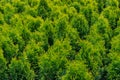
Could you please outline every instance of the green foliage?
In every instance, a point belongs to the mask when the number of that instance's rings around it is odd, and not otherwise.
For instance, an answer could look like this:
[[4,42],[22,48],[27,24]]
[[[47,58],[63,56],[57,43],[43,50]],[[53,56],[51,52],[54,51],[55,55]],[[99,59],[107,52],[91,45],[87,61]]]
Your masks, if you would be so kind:
[[79,14],[80,11],[80,4],[76,2],[75,1],[72,5],[76,10]]
[[110,80],[119,80],[120,78],[120,62],[119,64],[120,60],[119,53],[113,52],[112,53],[111,52],[109,56],[111,60],[111,63],[108,65],[107,70],[108,74],[106,75],[108,76],[107,79]]
[[14,10],[13,5],[12,7],[9,3],[5,5],[4,10],[4,19],[7,24],[10,24],[10,20],[12,17],[14,13]]
[[[112,30],[109,26],[108,20],[102,16],[101,15],[98,19],[98,21],[96,21],[96,23],[92,26],[90,32],[91,30],[92,36],[99,34],[98,36],[101,37],[101,40],[105,41],[105,47],[109,49],[110,47],[110,42],[109,41],[111,40],[112,34]],[[93,32],[94,32],[94,33],[93,34]],[[98,44],[98,41],[97,42]]]
[[[26,54],[28,60],[31,65],[31,67],[34,71],[36,75],[35,78],[35,79],[39,79],[39,71],[40,69],[38,65],[40,64],[38,64],[39,60],[39,56],[41,56],[44,52],[43,48],[39,46],[43,45],[41,43],[37,43],[37,45],[34,40],[33,40],[29,42],[25,49],[23,53]],[[34,48],[33,49],[33,47],[34,47]]]
[[120,0],[0,0],[0,80],[120,80],[120,73],[119,69],[120,67],[119,61],[120,62],[120,31]]
[[86,19],[83,15],[78,15],[80,16],[76,16],[72,19],[71,23],[74,28],[76,28],[79,33],[80,37],[83,38],[84,38],[84,36],[88,34],[89,30],[89,28],[88,23]]
[[118,15],[116,8],[112,7],[108,7],[105,9],[104,10],[102,13],[104,17],[108,19],[109,23],[109,24],[113,30],[114,29],[117,27],[117,20],[120,18],[116,15]]
[[27,23],[28,29],[32,32],[33,32],[37,31],[40,26],[42,22],[42,20],[37,18],[38,19],[35,18],[34,20],[34,18],[30,16],[31,17],[29,17],[27,22],[29,23]]
[[[88,25],[89,27],[91,26],[94,25],[92,24],[92,21],[95,21],[93,19],[95,16],[97,16],[97,15],[94,15],[94,13],[98,13],[98,10],[97,10],[97,5],[95,1],[86,1],[86,6],[81,9],[81,12],[85,16],[88,22]],[[94,6],[92,6],[93,4]],[[90,3],[90,4],[89,3]],[[94,15],[94,16],[93,16]]]
[[49,4],[45,1],[47,0],[40,0],[40,2],[38,8],[38,15],[42,17],[43,19],[47,19],[45,18],[49,17],[51,9],[50,8],[48,5]]
[[66,73],[62,78],[62,80],[92,80],[92,76],[91,75],[88,71],[85,65],[86,64],[81,63],[83,62],[78,61],[74,61],[74,62],[68,64],[67,67]]
[[110,60],[110,64],[107,66],[107,70],[108,74],[107,73],[108,78],[107,76],[108,80],[119,80],[120,78],[120,72],[119,68],[120,70],[120,65],[119,60],[120,62],[120,58],[119,55],[120,57],[119,53],[120,49],[119,50],[120,44],[119,43],[120,37],[119,33],[118,35],[114,36],[111,41],[111,47],[110,54],[108,56]]
[[5,58],[4,58],[2,49],[0,49],[0,79],[2,80],[7,79],[6,69],[8,68],[6,66],[7,62]]
[[115,52],[119,52],[120,50],[119,46],[120,48],[119,40],[120,42],[120,34],[112,38],[111,45],[111,51]]
[[30,71],[30,66],[28,62],[23,60],[22,62],[22,60],[18,60],[13,58],[10,65],[9,64],[9,68],[10,78],[8,79],[13,80],[18,80],[19,79],[24,80],[22,79],[27,80],[34,80],[34,76],[35,76],[33,71],[31,69]]
[[37,4],[38,6],[39,0],[28,0],[28,3],[30,7],[35,7]]
[[61,76],[65,74],[65,66],[67,62],[67,58],[69,54],[69,53],[71,50],[71,48],[68,41],[67,42],[67,38],[65,41],[61,41],[57,40],[53,46],[53,47],[50,48],[46,54],[41,55],[39,64],[40,70],[40,76],[41,74],[40,79],[46,80],[47,79],[61,79]]
[[57,21],[55,26],[56,28],[56,33],[57,33],[56,37],[61,39],[65,38],[66,30],[67,23],[68,17],[67,15],[61,15],[60,19],[57,20],[59,21]]
[[7,40],[3,42],[2,45],[3,52],[4,56],[9,63],[11,59],[15,56],[16,56],[18,49],[16,44],[16,46],[11,42],[13,41],[9,41],[9,39],[7,42]]
[[117,27],[119,27],[120,25],[120,18],[117,22]]
[[120,65],[119,60],[115,60],[117,61],[114,61],[109,65],[108,70],[108,79],[113,80],[114,79],[119,80],[120,78],[120,72],[119,68],[120,70]]
[[80,49],[79,42],[80,40],[78,32],[76,29],[69,26],[67,28],[67,32],[66,36],[70,41],[70,45],[72,46],[72,50],[75,50],[77,53]]
[[28,11],[27,9],[27,13],[31,15],[33,17],[37,17],[37,13],[36,10],[38,9],[34,8],[27,7]]
[[13,0],[12,4],[15,8],[15,12],[17,13],[21,13],[25,11],[25,3],[21,1],[18,0],[16,1]]
[[97,33],[101,34],[102,37],[104,37],[104,39],[108,41],[109,39],[110,41],[111,35],[112,31],[111,33],[111,27],[110,29],[109,24],[107,20],[107,19],[102,16],[101,16],[97,19],[99,20],[95,23],[93,28],[91,29],[96,28],[97,32]]
[[118,0],[106,0],[106,7],[109,6],[115,7],[119,7],[119,5]]
[[0,11],[0,25],[3,25],[4,24],[4,20],[3,15]]
[[86,41],[82,41],[80,44],[81,49],[80,50],[76,57],[77,60],[81,60],[86,61],[84,62],[88,65],[89,71],[90,69],[95,79],[98,79],[96,78],[100,79],[98,77],[102,77],[100,75],[100,69],[102,66],[103,65],[101,59],[102,61],[102,56],[104,52],[104,48],[100,47],[102,46],[98,47],[97,47],[91,44],[90,42]]

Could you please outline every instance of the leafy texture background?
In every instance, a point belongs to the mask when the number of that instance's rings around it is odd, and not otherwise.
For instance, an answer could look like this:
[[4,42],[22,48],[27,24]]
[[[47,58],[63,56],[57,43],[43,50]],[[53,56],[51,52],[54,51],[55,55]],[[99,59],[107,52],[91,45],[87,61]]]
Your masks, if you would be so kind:
[[0,80],[120,80],[120,0],[0,0]]

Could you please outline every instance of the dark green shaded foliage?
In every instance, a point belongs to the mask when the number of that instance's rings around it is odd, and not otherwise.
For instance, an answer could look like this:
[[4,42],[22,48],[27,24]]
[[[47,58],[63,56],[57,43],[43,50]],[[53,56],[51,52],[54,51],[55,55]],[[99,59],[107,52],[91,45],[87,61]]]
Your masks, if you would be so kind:
[[79,14],[80,11],[80,4],[76,2],[74,2],[72,6],[73,6]]
[[[98,13],[97,7],[97,3],[94,1],[87,1],[86,4],[87,5],[81,8],[81,12],[79,13],[81,13],[85,16],[87,21],[88,21],[88,25],[89,27],[93,25],[92,22],[93,20],[94,22],[93,18],[99,14],[94,15],[94,13]],[[93,5],[95,6],[92,6]]]
[[15,46],[12,42],[8,41],[4,41],[2,44],[2,47],[4,56],[9,63],[13,57],[17,55],[16,54],[18,50],[17,46]]
[[62,16],[61,14],[61,16],[57,21],[55,24],[55,37],[59,39],[64,39],[66,35],[64,34],[66,34],[66,30],[68,18],[68,16],[63,14]]
[[44,19],[47,19],[45,18],[49,17],[51,9],[50,8],[48,5],[49,4],[45,1],[47,0],[40,0],[40,2],[38,8],[38,16],[40,16]]
[[29,30],[24,28],[22,31],[22,34],[21,35],[24,41],[25,41],[25,46],[27,44],[30,39],[30,31],[27,31]]
[[82,38],[86,37],[84,36],[87,35],[89,31],[89,28],[88,23],[86,19],[83,15],[78,15],[80,16],[76,16],[73,18],[71,23],[72,23],[73,28],[76,28],[79,33],[80,37]]
[[24,2],[18,1],[14,3],[12,3],[15,8],[15,12],[17,13],[21,13],[25,11],[25,6]]
[[32,8],[28,8],[31,10],[28,10],[28,14],[29,14],[34,17],[37,17],[37,13],[36,10],[38,9]]
[[43,25],[43,31],[45,32],[48,42],[48,43],[51,47],[54,43],[54,35],[55,37],[54,33],[55,31],[53,26],[51,22],[52,21],[46,20]]
[[0,4],[0,12],[3,13],[4,13],[3,5],[2,7]]
[[25,43],[21,36],[19,35],[21,34],[14,34],[18,32],[16,29],[15,29],[11,30],[11,32],[9,33],[9,37],[12,41],[13,44],[18,46],[19,52],[22,52],[24,48],[25,44]]
[[4,20],[3,15],[4,14],[0,13],[0,25],[3,25],[4,24]]
[[31,32],[33,32],[37,31],[40,26],[41,22],[39,19],[37,19],[31,18],[28,22],[28,30],[29,28]]
[[98,8],[100,14],[106,6],[106,4],[105,6],[106,0],[103,0],[99,1],[101,0],[97,0],[95,1],[99,4],[98,5],[97,4]]

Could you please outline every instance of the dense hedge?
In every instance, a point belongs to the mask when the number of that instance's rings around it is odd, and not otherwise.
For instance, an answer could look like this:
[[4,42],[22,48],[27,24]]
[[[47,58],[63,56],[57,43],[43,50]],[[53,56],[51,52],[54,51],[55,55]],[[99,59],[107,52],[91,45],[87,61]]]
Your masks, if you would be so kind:
[[120,80],[120,0],[0,0],[0,80]]

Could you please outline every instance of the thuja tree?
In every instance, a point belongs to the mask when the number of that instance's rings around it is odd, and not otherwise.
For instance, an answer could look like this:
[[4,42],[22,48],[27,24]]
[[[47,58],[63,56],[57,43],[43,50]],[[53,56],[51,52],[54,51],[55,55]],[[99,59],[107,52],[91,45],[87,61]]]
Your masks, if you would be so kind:
[[15,28],[13,29],[9,32],[9,37],[12,42],[15,47],[16,45],[16,49],[17,49],[19,50],[15,50],[17,51],[15,56],[17,57],[21,56],[22,53],[24,49],[25,45],[25,41],[23,40],[21,35],[18,29]]
[[61,76],[64,74],[65,70],[65,64],[67,63],[67,59],[66,58],[62,58],[57,55],[57,53],[55,54],[54,52],[54,54],[50,52],[50,53],[45,54],[41,56],[39,64],[40,69],[39,76],[40,76],[39,80],[43,80],[41,79],[45,80],[49,80],[53,79],[51,80],[56,79],[54,80],[58,79],[61,79]]
[[113,37],[111,41],[111,49],[109,54],[108,54],[110,61],[110,62],[106,69],[107,69],[107,74],[108,72],[107,77],[107,79],[110,80],[119,80],[120,78],[120,65],[119,60],[120,62],[120,56],[119,58],[120,54],[119,56],[120,48],[119,50],[120,44],[119,45],[120,38],[120,34],[118,34],[118,35]]
[[77,30],[77,29],[74,28],[69,25],[67,28],[67,30],[66,37],[69,38],[70,42],[71,47],[72,45],[72,50],[75,50],[77,53],[80,49],[80,46],[79,45],[80,39],[79,34]]
[[72,61],[74,62],[69,62],[67,65],[66,74],[62,76],[62,80],[92,80],[93,78],[90,72],[88,72],[88,71],[85,64],[81,61]]
[[36,41],[32,39],[26,46],[24,50],[23,54],[26,54],[28,60],[31,65],[30,64],[31,69],[33,69],[35,73],[35,79],[37,79],[38,80],[40,75],[39,76],[40,69],[38,65],[39,60],[39,56],[40,56],[45,53],[45,52],[42,47],[42,42],[37,42],[36,44]]
[[[119,80],[120,78],[120,57],[115,57],[117,59],[113,59],[111,63],[108,65],[107,70],[108,73],[107,78],[109,80]],[[110,56],[112,57],[116,55],[114,55]],[[119,54],[117,55],[118,56],[119,56]]]
[[42,26],[39,28],[39,32],[43,32],[46,37],[46,41],[48,41],[46,43],[50,46],[52,46],[54,43],[54,38],[56,37],[55,34],[55,27],[54,29],[53,25],[52,21],[51,21],[47,19],[45,20],[47,21],[44,21]]
[[99,4],[97,4],[99,13],[101,13],[106,6],[105,7],[106,0],[100,0],[102,1],[98,0],[94,0]]
[[[101,64],[102,65],[98,65],[99,67],[99,71],[98,69],[94,71],[96,72],[98,70],[99,75],[98,73],[97,76],[94,78],[99,79],[106,79],[107,72],[105,66],[109,64],[109,62],[110,62],[108,57],[107,54],[108,53],[109,53],[111,45],[110,47],[110,44],[108,48],[107,48],[103,45],[106,45],[105,42],[104,38],[98,33],[97,34],[97,30],[94,26],[90,31],[90,33],[87,37],[87,40],[91,42],[93,45],[95,49],[94,48],[95,53],[97,53],[101,56],[99,56]],[[98,57],[97,55],[95,59],[95,57],[94,55],[95,60],[97,57]]]
[[81,47],[80,51],[79,52],[76,56],[77,61],[78,60],[82,60],[85,61],[85,62],[87,65],[89,69],[92,73],[94,77],[94,79],[100,79],[101,78],[100,71],[103,64],[102,63],[102,56],[104,53],[104,48],[103,47],[105,46],[100,47],[102,46],[99,46],[100,45],[102,44],[99,44],[98,46],[92,45],[94,44],[90,44],[92,43],[88,41],[81,41],[80,45]]
[[12,6],[16,7],[15,8],[15,13],[21,13],[25,11],[25,0],[24,2],[17,0],[16,1],[14,0],[11,2]]
[[54,45],[50,48],[49,49],[47,53],[40,56],[40,60],[39,58],[40,62],[39,60],[40,74],[39,72],[40,78],[38,79],[42,80],[40,79],[46,80],[61,79],[61,76],[65,74],[65,65],[67,62],[67,57],[71,49],[71,45],[70,47],[68,40],[62,41],[57,40]]
[[[89,27],[92,25],[94,24],[92,22],[95,20],[92,18],[97,17],[98,14],[97,13],[98,13],[97,4],[95,1],[86,1],[86,6],[81,7],[81,12],[79,13],[82,13],[86,18],[86,19],[88,22]],[[93,14],[95,14],[96,12],[96,15]],[[94,6],[93,7],[93,5],[94,5]]]
[[51,10],[51,9],[48,4],[46,0],[40,0],[38,8],[38,16],[40,16],[44,19],[47,19],[45,18],[49,17]]
[[74,16],[71,22],[71,23],[74,29],[75,27],[79,33],[80,37],[82,38],[86,37],[84,36],[87,35],[89,31],[89,27],[88,22],[84,16],[85,15],[78,15]]
[[5,39],[4,41],[2,38],[3,43],[2,41],[2,45],[1,48],[2,46],[4,56],[8,62],[10,62],[12,58],[12,57],[16,56],[18,49],[17,45],[14,45],[10,39],[9,38],[1,37]]
[[78,2],[74,2],[74,3],[70,5],[75,8],[78,14],[80,11],[80,6],[81,6]]
[[110,48],[110,44],[109,41],[110,41],[112,36],[112,32],[111,27],[110,27],[107,19],[102,16],[101,15],[98,19],[98,21],[92,26],[90,31],[93,32],[94,31],[102,37],[105,41],[105,46],[106,48]]
[[28,15],[26,16],[22,16],[24,20],[25,19],[23,22],[24,26],[27,26],[23,28],[27,28],[30,32],[32,32],[38,31],[38,28],[42,25],[43,21],[44,20],[40,17],[36,18],[32,16]]
[[54,38],[56,37],[54,31],[55,33],[55,30],[53,26],[52,21],[49,21],[47,18],[44,22],[43,21],[41,25],[38,29],[38,31],[37,31],[34,33],[33,33],[32,37],[36,40],[38,41],[36,42],[41,42],[42,44],[42,46],[46,52],[48,49],[50,45],[51,47],[54,43]]
[[[120,52],[119,48],[120,44],[116,43],[117,42],[119,41],[120,35],[115,37],[112,39],[111,45],[112,43],[111,51],[108,55],[110,62],[108,66],[106,67],[107,73],[107,79],[110,80],[119,80],[120,78],[120,62],[119,64],[120,60],[119,50]],[[116,45],[116,46],[115,47],[115,45]]]
[[6,27],[2,28],[1,34],[2,32],[1,39],[2,37],[1,41],[1,45],[3,46],[1,46],[3,50],[4,56],[6,59],[7,60],[10,62],[11,58],[16,56],[21,55],[18,53],[22,53],[23,49],[24,49],[24,45],[25,45],[24,41],[21,36],[19,31],[15,26],[15,28],[10,30],[10,27],[9,27],[5,25],[7,27],[5,28]]
[[4,19],[7,24],[10,24],[10,20],[12,17],[14,13],[14,7],[10,4],[9,3],[5,5],[4,10]]
[[55,34],[56,32],[55,36],[56,40],[57,38],[60,39],[64,39],[65,38],[67,23],[68,25],[67,21],[68,23],[68,15],[64,14],[58,16],[62,16],[55,22]]
[[113,29],[115,29],[117,26],[117,21],[119,20],[119,16],[117,15],[119,15],[117,11],[117,8],[112,7],[108,7],[104,9],[102,13],[103,16],[108,19],[109,23],[109,26]]
[[24,80],[22,79],[27,80],[34,80],[34,75],[35,77],[34,71],[30,69],[30,65],[27,61],[23,60],[18,60],[14,58],[13,58],[10,65],[9,66],[9,80],[20,80],[18,79]]

